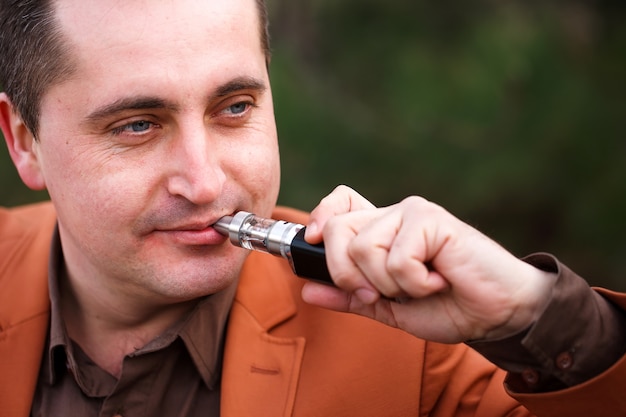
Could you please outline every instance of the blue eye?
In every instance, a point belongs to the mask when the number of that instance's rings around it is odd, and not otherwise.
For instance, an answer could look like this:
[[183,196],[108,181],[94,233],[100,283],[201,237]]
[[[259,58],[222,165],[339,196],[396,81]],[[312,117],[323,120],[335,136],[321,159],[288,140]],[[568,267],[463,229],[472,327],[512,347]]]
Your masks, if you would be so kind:
[[148,131],[152,126],[153,128],[153,123],[145,120],[139,120],[113,129],[113,134],[132,133],[142,133]]
[[148,130],[152,124],[151,123],[144,120],[134,122],[128,125],[127,126],[127,130],[131,130],[133,132],[142,132]]
[[228,108],[231,114],[241,114],[245,112],[249,104],[244,102],[240,102],[230,106]]

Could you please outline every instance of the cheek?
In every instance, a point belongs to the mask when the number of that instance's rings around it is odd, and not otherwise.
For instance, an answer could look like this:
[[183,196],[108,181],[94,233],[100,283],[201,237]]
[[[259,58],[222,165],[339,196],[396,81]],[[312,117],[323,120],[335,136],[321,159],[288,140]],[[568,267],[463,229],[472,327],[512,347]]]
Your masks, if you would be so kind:
[[247,188],[257,206],[257,214],[269,215],[274,207],[277,199],[280,183],[280,165],[277,144],[274,142],[271,146],[267,146],[253,154],[249,154],[247,162],[241,161],[233,163],[233,169],[236,170],[235,178],[241,178],[239,182]]
[[65,152],[59,152],[49,157],[45,168],[47,185],[49,193],[56,205],[60,217],[75,224],[94,230],[112,231],[117,228],[116,224],[124,223],[128,218],[132,218],[144,198],[141,191],[146,187],[140,187],[138,183],[145,182],[140,172],[116,166],[95,153],[78,149],[69,150]]

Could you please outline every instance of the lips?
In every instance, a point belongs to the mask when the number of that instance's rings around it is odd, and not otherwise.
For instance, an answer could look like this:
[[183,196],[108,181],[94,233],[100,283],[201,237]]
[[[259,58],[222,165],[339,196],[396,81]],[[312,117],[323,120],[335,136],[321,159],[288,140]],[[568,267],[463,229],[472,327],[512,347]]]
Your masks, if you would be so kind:
[[180,231],[199,231],[204,230],[211,226],[213,222],[208,223],[192,224],[174,227],[170,229],[166,229],[165,231],[173,231],[171,232]]
[[176,244],[191,246],[221,245],[226,239],[226,237],[219,233],[212,227],[207,227],[203,229],[188,229],[164,231],[156,232]]
[[212,226],[217,219],[211,221],[193,222],[181,225],[159,229],[154,232],[167,240],[179,245],[196,246],[221,245],[228,238],[220,233]]
[[[204,220],[199,217],[194,219],[190,219],[192,216],[177,216],[179,221],[173,221],[169,224],[160,225],[155,228],[159,231],[167,232],[186,231],[201,231],[211,227],[220,219],[230,214],[226,213],[221,215]],[[173,216],[170,216],[170,221]],[[232,213],[230,213],[231,217]]]

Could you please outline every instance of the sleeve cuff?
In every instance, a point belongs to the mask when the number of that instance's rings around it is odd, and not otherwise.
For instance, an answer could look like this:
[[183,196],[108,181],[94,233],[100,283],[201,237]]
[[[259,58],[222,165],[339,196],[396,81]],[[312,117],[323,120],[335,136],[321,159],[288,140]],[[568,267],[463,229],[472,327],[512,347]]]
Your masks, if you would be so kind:
[[522,259],[537,268],[558,274],[551,300],[538,320],[528,329],[505,339],[494,341],[474,341],[467,344],[496,365],[509,372],[506,382],[508,389],[514,392],[548,392],[570,387],[588,380],[598,375],[615,363],[626,351],[626,316],[611,303],[594,290],[581,278],[551,255],[540,253]]

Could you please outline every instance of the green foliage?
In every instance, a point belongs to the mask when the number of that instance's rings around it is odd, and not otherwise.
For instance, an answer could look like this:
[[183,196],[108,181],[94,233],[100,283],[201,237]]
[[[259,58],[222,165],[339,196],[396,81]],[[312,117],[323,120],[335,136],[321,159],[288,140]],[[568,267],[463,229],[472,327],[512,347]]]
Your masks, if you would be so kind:
[[624,130],[626,55],[626,32],[622,25],[625,7],[619,3],[599,3],[595,5],[476,1],[459,4],[449,2],[344,0],[340,2],[309,1],[300,15],[283,12],[294,7],[288,2],[273,2],[275,52],[272,73],[284,171],[281,203],[309,209],[337,183],[348,183],[378,204],[390,204],[409,194],[420,194],[439,203],[492,236],[520,255],[539,250],[551,251],[595,283],[625,289],[626,283],[619,280],[626,268],[626,221],[622,218],[626,208],[626,148]]

